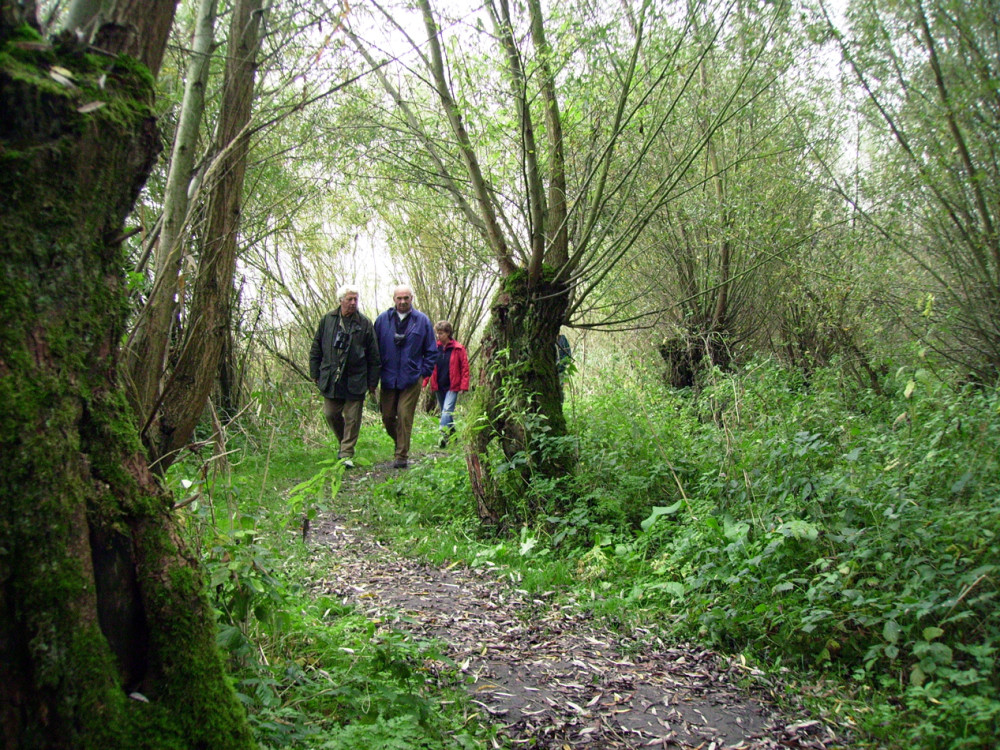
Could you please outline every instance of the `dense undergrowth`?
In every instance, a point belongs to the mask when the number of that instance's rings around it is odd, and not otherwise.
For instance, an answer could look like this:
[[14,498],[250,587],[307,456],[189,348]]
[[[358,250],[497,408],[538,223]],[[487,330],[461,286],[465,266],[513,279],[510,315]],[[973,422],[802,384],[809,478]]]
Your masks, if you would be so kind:
[[[810,381],[770,364],[758,364],[734,376],[722,377],[698,395],[611,388],[581,426],[581,456],[603,456],[603,470],[591,463],[581,478],[608,514],[594,519],[609,526],[585,556],[588,574],[602,583],[627,580],[627,586],[609,585],[606,600],[629,599],[679,632],[727,649],[750,652],[761,662],[826,673],[843,680],[845,696],[860,699],[839,717],[901,747],[993,747],[1000,733],[1000,674],[995,663],[1000,614],[996,601],[1000,556],[1000,399],[996,391],[950,389],[923,370],[898,372],[885,397],[855,390],[836,379],[835,372],[817,373]],[[623,521],[634,533],[620,534]]]
[[[832,721],[855,728],[857,745],[916,748],[993,748],[1000,733],[1000,672],[995,661],[1000,619],[996,600],[1000,560],[1000,395],[993,389],[951,387],[921,368],[888,375],[879,396],[842,381],[833,369],[804,377],[765,361],[733,374],[718,374],[700,393],[669,391],[651,374],[621,366],[601,376],[599,392],[570,387],[566,409],[579,462],[575,476],[525,487],[550,513],[507,534],[484,529],[476,521],[460,445],[427,458],[398,478],[373,488],[363,507],[368,521],[399,546],[432,559],[495,568],[523,588],[565,592],[614,624],[644,623],[751,658]],[[421,665],[426,658],[441,658],[434,645],[383,633],[340,603],[313,599],[303,583],[313,572],[298,537],[297,518],[325,501],[339,480],[339,469],[321,464],[324,451],[293,447],[299,436],[273,437],[265,449],[248,450],[240,465],[214,481],[213,502],[189,505],[211,573],[225,644],[262,745],[270,747],[476,747],[487,736],[452,685],[426,680]],[[388,440],[372,425],[362,432],[361,463],[390,459]],[[419,421],[415,438],[429,451],[434,439],[433,422]]]

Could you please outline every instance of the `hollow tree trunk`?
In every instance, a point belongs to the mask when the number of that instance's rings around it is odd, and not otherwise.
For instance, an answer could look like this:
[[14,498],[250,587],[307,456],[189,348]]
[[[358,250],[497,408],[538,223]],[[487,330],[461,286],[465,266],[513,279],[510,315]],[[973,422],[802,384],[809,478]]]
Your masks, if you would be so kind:
[[562,407],[562,391],[557,372],[555,344],[568,302],[567,289],[544,282],[529,290],[525,271],[506,278],[493,301],[490,318],[483,340],[484,363],[476,390],[473,420],[485,416],[484,427],[476,433],[467,457],[473,489],[477,498],[479,517],[486,522],[509,524],[537,515],[539,500],[525,490],[531,477],[557,478],[567,476],[573,470],[574,456],[561,442],[548,440],[566,435],[566,424]]
[[[171,514],[170,501],[150,474],[118,376],[118,346],[126,323],[122,226],[161,147],[152,112],[153,77],[131,57],[83,54],[49,47],[24,26],[8,26],[14,4],[0,2],[0,234],[0,507],[0,743],[4,747],[238,748],[252,746],[243,713],[227,680],[215,643],[215,626],[197,565],[184,549]],[[146,18],[161,12],[164,2],[141,9]]]

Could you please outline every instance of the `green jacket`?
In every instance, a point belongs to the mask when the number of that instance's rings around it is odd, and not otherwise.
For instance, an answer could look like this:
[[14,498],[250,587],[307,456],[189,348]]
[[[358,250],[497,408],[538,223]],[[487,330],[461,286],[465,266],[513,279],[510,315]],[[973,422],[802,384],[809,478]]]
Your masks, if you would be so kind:
[[341,326],[341,314],[339,308],[325,315],[319,325],[313,340],[310,352],[310,375],[322,394],[328,398],[334,398],[335,384],[346,369],[346,385],[349,393],[362,397],[368,390],[377,386],[380,376],[381,360],[372,322],[358,311],[343,320],[343,328],[348,340],[347,348],[338,348],[334,345]]

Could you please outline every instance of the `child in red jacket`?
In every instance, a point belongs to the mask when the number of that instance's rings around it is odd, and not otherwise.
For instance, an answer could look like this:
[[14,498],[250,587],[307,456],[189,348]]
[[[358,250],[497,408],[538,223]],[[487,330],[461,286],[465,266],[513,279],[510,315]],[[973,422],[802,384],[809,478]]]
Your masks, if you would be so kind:
[[453,415],[458,393],[469,389],[469,363],[465,347],[452,337],[453,327],[449,321],[440,321],[434,327],[437,344],[437,358],[434,370],[428,379],[431,388],[435,393],[441,412],[440,420],[441,436],[440,446],[445,447],[454,431]]

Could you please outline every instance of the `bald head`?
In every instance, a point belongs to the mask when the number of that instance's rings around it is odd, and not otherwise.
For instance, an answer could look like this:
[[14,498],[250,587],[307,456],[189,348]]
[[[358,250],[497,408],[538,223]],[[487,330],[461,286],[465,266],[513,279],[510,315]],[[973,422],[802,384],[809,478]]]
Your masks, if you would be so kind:
[[397,312],[402,315],[408,313],[412,310],[413,298],[413,292],[411,287],[407,285],[400,285],[394,288],[393,297],[394,306]]

